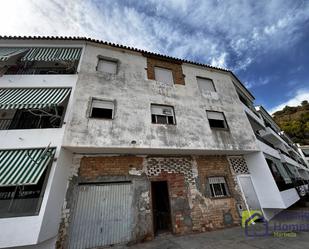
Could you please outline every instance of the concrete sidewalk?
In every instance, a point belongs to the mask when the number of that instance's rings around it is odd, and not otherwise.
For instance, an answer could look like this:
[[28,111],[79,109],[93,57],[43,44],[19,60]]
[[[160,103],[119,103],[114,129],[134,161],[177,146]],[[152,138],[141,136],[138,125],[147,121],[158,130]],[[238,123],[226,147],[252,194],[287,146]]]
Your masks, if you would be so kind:
[[294,249],[304,249],[309,248],[309,233],[303,232],[296,233],[296,237],[288,238],[263,237],[257,238],[246,238],[243,228],[237,227],[226,229],[212,232],[207,232],[199,234],[180,236],[166,235],[157,237],[154,241],[139,244],[128,247],[124,246],[116,247],[112,247],[119,249],[199,249],[203,248],[208,249],[225,249],[229,248],[234,249],[258,249],[269,249],[273,248],[276,249],[281,248]]
[[[129,246],[113,246],[112,249],[199,249],[203,248],[208,249],[225,249],[229,248],[234,249],[258,249],[284,248],[291,249],[304,249],[309,248],[309,231],[300,232],[294,231],[296,236],[297,237],[273,237],[273,231],[274,225],[278,225],[281,221],[285,224],[302,224],[304,223],[309,224],[309,215],[306,220],[295,219],[295,217],[291,216],[291,213],[305,211],[308,215],[309,209],[307,208],[297,208],[295,209],[283,211],[280,216],[278,216],[268,223],[269,230],[268,231],[269,236],[255,237],[245,237],[245,230],[239,226],[231,228],[215,231],[183,236],[175,236],[170,234],[158,236],[152,241]],[[257,223],[252,228],[260,234],[264,234],[265,229],[264,223]],[[286,217],[290,217],[287,220]]]

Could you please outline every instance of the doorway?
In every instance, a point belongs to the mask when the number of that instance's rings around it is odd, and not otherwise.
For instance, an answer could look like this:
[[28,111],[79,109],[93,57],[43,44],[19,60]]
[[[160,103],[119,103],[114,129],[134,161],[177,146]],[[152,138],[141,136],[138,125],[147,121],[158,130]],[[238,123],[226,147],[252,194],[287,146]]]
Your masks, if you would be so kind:
[[170,232],[172,227],[171,224],[170,204],[169,201],[168,186],[166,181],[156,181],[151,183],[152,197],[153,219],[154,230],[154,234],[156,235],[167,232]]
[[245,200],[247,205],[250,210],[259,210],[261,209],[259,201],[253,185],[252,180],[250,175],[238,175],[237,177],[240,184],[241,189],[244,196],[246,200]]

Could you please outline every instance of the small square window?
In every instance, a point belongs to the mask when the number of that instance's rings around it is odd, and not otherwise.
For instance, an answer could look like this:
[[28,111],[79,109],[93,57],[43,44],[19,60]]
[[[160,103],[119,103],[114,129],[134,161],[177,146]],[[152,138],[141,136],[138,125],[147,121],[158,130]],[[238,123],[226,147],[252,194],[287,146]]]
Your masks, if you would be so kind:
[[224,114],[221,112],[210,111],[206,111],[209,124],[211,128],[215,128],[228,129],[228,127],[225,118]]
[[227,185],[224,177],[210,177],[208,178],[208,182],[209,184],[211,197],[224,197],[229,195]]
[[108,60],[100,58],[99,59],[97,67],[97,71],[113,74],[117,74],[117,61]]
[[169,106],[160,105],[156,105],[152,104],[151,107],[152,123],[157,124],[166,124],[175,125],[175,118],[174,111],[173,107]]
[[91,108],[90,117],[93,118],[109,119],[113,119],[114,115],[114,102],[112,101],[101,100],[93,99],[91,104]]
[[171,85],[175,84],[174,83],[173,76],[173,71],[168,69],[157,67],[154,68],[155,72],[155,77],[156,81],[157,81]]
[[202,93],[212,91],[210,92],[214,92],[216,91],[215,88],[213,81],[213,80],[205,78],[197,77],[197,81],[200,92]]

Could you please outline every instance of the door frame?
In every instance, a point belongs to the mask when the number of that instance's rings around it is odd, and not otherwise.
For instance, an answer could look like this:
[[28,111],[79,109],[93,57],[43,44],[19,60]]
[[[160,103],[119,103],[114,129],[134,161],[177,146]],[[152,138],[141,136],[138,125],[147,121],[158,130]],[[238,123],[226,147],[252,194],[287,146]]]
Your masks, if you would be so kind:
[[152,226],[152,235],[154,239],[156,237],[154,223],[154,210],[152,188],[152,183],[155,182],[166,182],[167,186],[167,191],[169,203],[170,222],[171,226],[170,231],[168,232],[174,233],[174,225],[173,218],[172,214],[173,214],[171,205],[170,190],[169,181],[165,179],[157,179],[153,180],[150,180],[150,190],[151,204],[151,208]]
[[[247,200],[244,193],[242,184],[241,183],[239,178],[241,177],[245,177],[249,178],[252,184],[253,188],[254,191],[257,198],[257,200],[260,206],[260,200],[259,202],[258,196],[255,189],[252,178],[253,177],[249,174],[240,174],[236,176],[238,184],[240,188],[242,196],[244,200],[246,207],[247,210],[250,210],[249,206],[247,202]],[[260,208],[261,210],[261,207]]]

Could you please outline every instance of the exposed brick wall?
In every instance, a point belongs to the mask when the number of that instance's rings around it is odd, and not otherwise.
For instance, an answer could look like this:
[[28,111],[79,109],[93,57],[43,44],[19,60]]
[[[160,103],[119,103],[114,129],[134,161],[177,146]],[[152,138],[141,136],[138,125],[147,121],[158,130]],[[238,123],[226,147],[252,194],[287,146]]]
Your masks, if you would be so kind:
[[[231,225],[239,224],[240,221],[236,206],[241,198],[230,170],[230,166],[225,156],[175,157],[152,157],[122,156],[84,157],[78,159],[73,166],[70,188],[74,189],[78,181],[103,181],[111,179],[115,176],[121,176],[127,179],[134,179],[135,188],[134,192],[136,207],[137,222],[133,232],[135,236],[136,241],[147,240],[152,237],[151,207],[150,184],[151,181],[167,181],[169,193],[170,201],[172,225],[172,230],[174,234],[185,234],[195,232],[200,232],[222,228]],[[206,178],[210,176],[224,176],[228,185],[230,196],[225,198],[211,198],[205,194]],[[70,204],[63,207],[64,218],[60,228],[57,248],[63,248],[64,243],[67,239],[68,227],[71,208]],[[227,225],[224,221],[224,215],[231,215],[232,219],[232,223]],[[65,203],[71,203],[72,201],[67,199]],[[71,195],[67,194],[69,199]]]
[[[194,205],[192,212],[192,218],[194,226],[194,230],[209,230],[217,228],[222,228],[228,225],[224,221],[224,215],[229,214],[233,217],[233,221],[231,225],[239,224],[240,218],[237,210],[236,201],[235,197],[238,197],[239,193],[237,192],[234,180],[231,174],[229,164],[225,156],[205,156],[196,158],[197,165],[198,171],[199,190],[199,194],[195,196],[195,202],[200,203],[199,205]],[[229,189],[230,196],[226,197],[218,198],[213,198],[207,195],[205,190],[207,182],[207,178],[213,176],[224,176]]]
[[167,181],[168,185],[171,212],[172,228],[173,233],[178,234],[184,234],[192,231],[191,227],[192,225],[190,214],[190,209],[187,196],[188,196],[188,192],[186,184],[184,175],[181,173],[170,173],[162,171],[158,176],[154,176],[150,177],[150,181]]
[[180,63],[171,62],[167,60],[157,59],[158,58],[147,57],[147,73],[148,79],[156,80],[155,79],[155,72],[154,67],[160,67],[172,70],[173,74],[174,83],[183,85],[185,84],[184,77],[182,69],[182,64]]
[[142,157],[128,156],[111,156],[109,157],[82,157],[79,172],[79,176],[84,178],[88,180],[95,179],[101,176],[108,176],[129,175],[129,171],[134,168],[137,170],[142,170],[143,159]]

